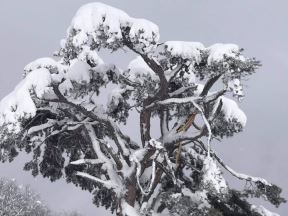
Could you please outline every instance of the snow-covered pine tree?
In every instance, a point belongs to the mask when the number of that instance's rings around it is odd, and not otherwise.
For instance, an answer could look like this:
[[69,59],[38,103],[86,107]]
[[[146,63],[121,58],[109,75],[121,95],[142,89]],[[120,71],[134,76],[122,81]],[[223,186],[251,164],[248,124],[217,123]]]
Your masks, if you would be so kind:
[[41,202],[39,195],[36,193],[28,186],[17,185],[14,179],[10,180],[2,178],[0,178],[0,216],[29,216],[27,215],[35,216],[52,216],[51,212],[45,204]]
[[18,185],[15,179],[0,178],[0,215],[3,216],[82,216],[75,211],[71,212],[64,212],[58,213],[51,210],[49,208],[43,201],[42,203],[40,196],[35,192],[28,186]]
[[[99,3],[91,3],[80,8],[73,19],[66,36],[61,42],[61,47],[54,58],[41,58],[25,66],[24,78],[11,93],[2,100],[0,105],[1,139],[1,161],[12,161],[22,149],[34,156],[25,166],[25,170],[31,170],[34,176],[40,174],[54,181],[64,176],[67,181],[93,193],[95,205],[105,207],[120,216],[155,215],[263,215],[275,215],[264,208],[251,205],[246,199],[250,197],[263,197],[276,206],[285,201],[280,195],[281,189],[263,179],[238,173],[225,164],[210,145],[213,140],[234,135],[242,130],[246,122],[246,116],[238,106],[236,101],[243,98],[243,83],[260,65],[256,59],[244,57],[242,49],[233,44],[217,44],[207,47],[198,42],[168,41],[160,43],[158,26],[148,20],[133,18],[121,10]],[[113,51],[126,48],[137,56],[124,71],[115,65],[107,64],[96,54],[103,49]],[[223,168],[236,177],[249,183],[249,187],[239,191],[229,187],[221,172]],[[140,136],[138,140],[132,140],[131,134],[124,134],[123,129],[132,112],[139,114],[139,123],[133,118],[135,126],[139,126]],[[159,128],[159,136],[151,137],[150,129],[156,127],[156,121]],[[101,103],[106,92],[110,91],[107,104]]]

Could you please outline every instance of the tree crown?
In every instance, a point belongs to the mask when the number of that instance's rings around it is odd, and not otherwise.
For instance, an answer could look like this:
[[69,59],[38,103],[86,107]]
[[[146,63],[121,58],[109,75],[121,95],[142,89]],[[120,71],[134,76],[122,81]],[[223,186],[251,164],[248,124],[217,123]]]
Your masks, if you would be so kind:
[[[65,175],[66,180],[94,193],[94,204],[104,206],[120,215],[153,215],[167,211],[172,215],[262,215],[269,215],[262,208],[251,205],[244,198],[249,196],[264,197],[277,206],[285,200],[280,197],[281,189],[261,178],[249,176],[236,172],[224,163],[210,145],[213,140],[231,136],[243,130],[246,123],[246,116],[236,103],[244,97],[242,82],[246,80],[261,65],[256,59],[244,56],[243,50],[234,44],[217,44],[207,47],[198,42],[169,41],[160,42],[159,30],[157,25],[147,20],[134,18],[120,10],[100,3],[92,3],[80,7],[68,29],[66,38],[61,41],[61,46],[54,58],[41,58],[27,65],[24,70],[24,78],[11,93],[0,102],[1,146],[1,161],[12,160],[22,148],[27,152],[33,152],[33,158],[23,167],[34,175],[40,174],[54,181]],[[122,70],[115,65],[107,64],[96,54],[103,49],[113,51],[127,49],[136,54],[136,58],[132,60],[126,69]],[[240,192],[230,188],[223,177],[220,166],[238,178],[251,183],[251,187]],[[123,126],[136,112],[139,116],[140,140],[134,140],[123,132]],[[156,122],[159,128],[159,137],[151,137],[151,128]],[[103,92],[109,92],[106,104],[101,103]]]

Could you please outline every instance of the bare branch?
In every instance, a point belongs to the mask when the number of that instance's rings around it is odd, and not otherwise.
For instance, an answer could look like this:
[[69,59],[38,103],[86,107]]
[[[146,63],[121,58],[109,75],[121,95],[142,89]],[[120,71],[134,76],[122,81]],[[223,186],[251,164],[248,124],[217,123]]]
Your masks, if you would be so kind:
[[172,97],[179,95],[187,91],[192,88],[195,88],[195,85],[188,85],[190,86],[185,86],[178,89],[173,92],[169,93],[169,96]]
[[[215,158],[219,164],[231,174],[235,177],[241,180],[246,180],[244,181],[252,182],[256,183],[259,182],[265,185],[269,186],[273,185],[264,179],[259,177],[250,176],[242,173],[239,173],[235,171],[227,165],[225,163],[215,152],[216,151],[211,151],[211,156]],[[200,145],[202,149],[204,149],[207,153],[208,151],[205,146],[201,141],[197,140],[197,141]]]
[[210,103],[216,100],[220,97],[224,95],[227,91],[228,90],[224,89],[222,90],[221,90],[217,92],[207,96],[205,99],[206,104],[207,103]]
[[226,169],[229,172],[235,177],[241,180],[244,180],[256,183],[259,182],[260,182],[265,185],[270,186],[272,186],[272,184],[271,184],[264,179],[259,177],[250,176],[242,173],[239,173],[235,171],[231,168],[225,164],[223,160],[217,156],[215,152],[213,152],[212,155],[218,162],[218,163],[222,165],[222,167]]

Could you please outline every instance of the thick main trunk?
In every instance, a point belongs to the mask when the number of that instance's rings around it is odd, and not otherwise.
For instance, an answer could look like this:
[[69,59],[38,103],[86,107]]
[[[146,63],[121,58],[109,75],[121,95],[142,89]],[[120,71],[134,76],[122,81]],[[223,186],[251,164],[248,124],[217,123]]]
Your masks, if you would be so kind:
[[136,175],[131,175],[131,178],[127,180],[126,185],[127,191],[125,195],[125,200],[129,205],[133,207],[135,205],[136,197],[137,188],[136,183],[137,185]]
[[[146,110],[141,111],[140,116],[140,126],[141,140],[143,148],[145,146],[145,142],[150,140],[151,139],[150,132],[150,126],[151,114],[151,110],[149,109],[144,109]],[[144,106],[145,107],[151,103],[154,99],[148,97],[148,98],[144,100],[143,104]]]
[[141,123],[140,127],[142,145],[143,147],[145,146],[145,142],[150,140],[151,139],[150,132],[150,123],[151,115],[151,111],[147,110],[142,112],[141,111],[140,118],[140,125]]
[[[118,202],[118,208],[116,214],[118,216],[126,216],[125,211],[125,205],[129,205],[133,208],[135,204],[136,200],[137,190],[137,182],[135,173],[133,174],[132,174],[130,178],[126,180],[125,184],[126,188],[126,191],[125,196],[120,198]],[[135,216],[137,216],[136,214]]]

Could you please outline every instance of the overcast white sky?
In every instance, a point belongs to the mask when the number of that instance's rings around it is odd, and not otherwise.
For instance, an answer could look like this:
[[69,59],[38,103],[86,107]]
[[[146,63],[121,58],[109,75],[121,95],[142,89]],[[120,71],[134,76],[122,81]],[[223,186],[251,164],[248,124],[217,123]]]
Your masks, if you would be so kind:
[[[288,109],[287,95],[288,91],[288,63],[287,59],[288,41],[287,14],[288,2],[284,0],[269,1],[257,0],[243,0],[239,1],[223,0],[147,0],[143,1],[127,0],[106,0],[102,2],[124,10],[132,16],[146,18],[159,25],[161,37],[161,41],[172,40],[200,41],[207,46],[218,42],[235,43],[244,48],[247,55],[256,57],[264,64],[247,84],[245,100],[240,105],[248,115],[248,123],[243,133],[220,143],[215,143],[215,147],[227,163],[237,170],[246,173],[261,176],[283,187],[285,197],[288,197],[288,171],[287,167],[288,159],[287,135]],[[64,0],[51,0],[47,1],[31,0],[20,1],[10,0],[1,2],[0,11],[0,61],[1,65],[0,74],[0,98],[2,98],[14,88],[21,78],[24,66],[35,59],[40,57],[51,56],[54,51],[58,49],[59,42],[64,36],[71,19],[78,8],[89,1],[81,0],[74,1]],[[109,215],[108,213],[93,206],[90,195],[62,181],[52,184],[46,179],[40,177],[34,178],[29,173],[21,171],[27,156],[22,156],[10,164],[0,164],[0,176],[14,178],[21,184],[29,184],[40,193],[43,199],[53,208],[57,210],[63,209],[65,210],[76,209],[88,216],[97,215]],[[127,59],[121,55],[105,56],[105,59],[123,67],[127,64]],[[275,210],[265,203],[266,206],[284,216],[288,211],[287,204]],[[229,177],[233,184],[237,185],[239,183],[234,179]],[[131,126],[131,133],[135,130]]]

